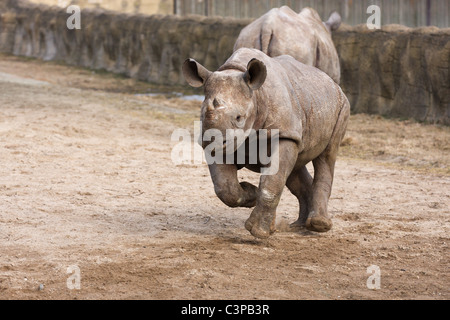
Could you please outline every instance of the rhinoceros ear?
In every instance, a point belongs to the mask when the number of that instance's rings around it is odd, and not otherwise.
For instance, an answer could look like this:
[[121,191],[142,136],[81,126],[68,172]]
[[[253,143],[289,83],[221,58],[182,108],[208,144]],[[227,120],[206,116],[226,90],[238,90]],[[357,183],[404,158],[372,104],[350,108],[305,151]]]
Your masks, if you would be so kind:
[[184,63],[182,67],[182,71],[186,81],[193,87],[202,87],[212,72],[208,70],[200,64],[193,59],[187,59]]
[[247,70],[244,75],[244,80],[247,84],[252,90],[256,90],[260,88],[264,83],[266,79],[267,74],[267,70],[265,64],[259,60],[258,60],[254,58],[248,63]]
[[340,14],[335,11],[333,12],[332,12],[327,22],[324,22],[325,25],[327,29],[330,33],[333,31],[337,30],[340,26],[342,22],[342,20]]

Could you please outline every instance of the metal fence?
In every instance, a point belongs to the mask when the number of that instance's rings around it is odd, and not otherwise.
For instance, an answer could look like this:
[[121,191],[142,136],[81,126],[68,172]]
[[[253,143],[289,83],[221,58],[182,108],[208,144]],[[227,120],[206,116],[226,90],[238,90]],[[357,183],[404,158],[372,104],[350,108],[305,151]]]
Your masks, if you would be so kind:
[[180,15],[186,15],[193,14],[211,16],[220,16],[240,18],[257,18],[272,8],[287,5],[297,12],[306,7],[311,7],[317,10],[321,17],[325,20],[334,9],[340,13],[344,22],[350,25],[365,23],[370,15],[367,12],[367,8],[371,5],[378,5],[381,10],[381,24],[401,24],[410,27],[415,27],[431,25],[443,28],[449,28],[450,4],[450,0],[174,0],[174,13]]

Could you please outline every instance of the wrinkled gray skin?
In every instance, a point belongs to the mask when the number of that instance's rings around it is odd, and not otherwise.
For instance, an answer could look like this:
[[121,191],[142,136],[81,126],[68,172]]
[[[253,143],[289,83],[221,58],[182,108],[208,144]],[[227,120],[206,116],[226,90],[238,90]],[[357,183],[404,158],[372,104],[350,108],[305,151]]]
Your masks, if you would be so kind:
[[290,55],[299,61],[318,68],[326,73],[338,84],[340,83],[340,67],[338,55],[331,37],[331,32],[339,28],[341,21],[341,17],[337,12],[333,12],[330,16],[328,22],[322,22],[317,12],[311,8],[305,8],[298,14],[288,7],[285,6],[272,9],[264,15],[254,21],[242,30],[234,46],[234,51],[244,47],[249,48],[254,48],[262,51],[272,57],[283,55]]
[[[229,207],[255,207],[245,225],[246,229],[257,238],[268,238],[275,230],[275,220],[276,210],[285,184],[298,199],[300,206],[299,219],[290,226],[295,228],[305,227],[312,231],[325,232],[331,229],[332,223],[327,211],[327,204],[331,192],[335,162],[340,142],[344,136],[350,112],[349,102],[339,86],[322,71],[299,62],[289,56],[280,56],[272,59],[259,50],[243,48],[236,51],[218,71],[211,72],[192,59],[187,59],[183,66],[183,72],[186,80],[191,86],[200,87],[204,85],[205,97],[201,110],[202,130],[215,128],[223,132],[227,129],[279,129],[279,169],[276,175],[261,175],[259,188],[247,182],[238,182],[237,172],[242,166],[257,172],[261,169],[261,165],[210,164],[209,168],[216,195]],[[305,166],[312,160],[314,167],[314,179],[310,176]],[[203,142],[203,148],[207,146],[209,142]]]

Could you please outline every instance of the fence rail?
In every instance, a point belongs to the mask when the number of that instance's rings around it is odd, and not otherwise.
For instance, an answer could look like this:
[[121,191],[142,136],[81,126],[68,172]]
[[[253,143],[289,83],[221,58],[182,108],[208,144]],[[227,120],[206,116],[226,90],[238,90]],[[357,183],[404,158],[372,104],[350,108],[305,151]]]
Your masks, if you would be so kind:
[[321,17],[325,20],[334,9],[340,13],[344,22],[350,25],[365,23],[370,15],[367,12],[367,8],[371,5],[378,5],[381,9],[381,21],[382,25],[391,24],[399,24],[411,27],[417,27],[431,25],[443,28],[449,28],[450,4],[450,0],[174,0],[174,13],[180,15],[188,15],[193,14],[211,16],[222,16],[240,18],[257,18],[272,8],[287,5],[295,11],[299,12],[303,7],[311,7],[317,10]]

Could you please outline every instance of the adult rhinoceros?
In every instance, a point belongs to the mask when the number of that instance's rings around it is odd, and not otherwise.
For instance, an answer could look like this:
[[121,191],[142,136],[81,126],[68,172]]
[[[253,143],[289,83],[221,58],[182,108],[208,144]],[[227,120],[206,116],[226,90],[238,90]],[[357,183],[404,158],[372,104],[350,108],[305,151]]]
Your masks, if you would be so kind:
[[[242,48],[236,51],[217,72],[211,72],[193,59],[186,60],[182,68],[185,79],[193,87],[204,86],[205,98],[201,109],[202,135],[208,130],[213,129],[223,133],[230,129],[279,131],[278,155],[278,171],[274,174],[260,176],[259,188],[247,182],[238,182],[237,171],[244,167],[257,172],[261,169],[262,164],[250,164],[210,163],[209,167],[216,194],[229,207],[255,207],[244,227],[256,237],[265,238],[275,231],[275,220],[276,210],[285,184],[298,199],[300,206],[299,219],[292,225],[298,227],[304,226],[311,231],[325,232],[331,229],[332,223],[327,211],[327,204],[330,196],[333,179],[335,161],[340,143],[345,133],[350,111],[349,102],[339,86],[328,76],[318,69],[304,64],[287,55],[272,58],[257,49]],[[314,167],[314,180],[310,175],[305,165],[312,160]],[[208,147],[210,141],[203,141],[203,148]]]
[[234,51],[243,47],[259,49],[271,57],[275,57],[281,55],[290,55],[299,61],[318,68],[328,74],[338,85],[340,81],[340,67],[338,55],[331,37],[331,32],[339,28],[341,21],[341,17],[337,12],[333,12],[330,16],[328,22],[322,22],[317,12],[311,8],[305,8],[298,14],[288,7],[284,6],[280,8],[274,8],[244,28],[241,32],[234,46]]

